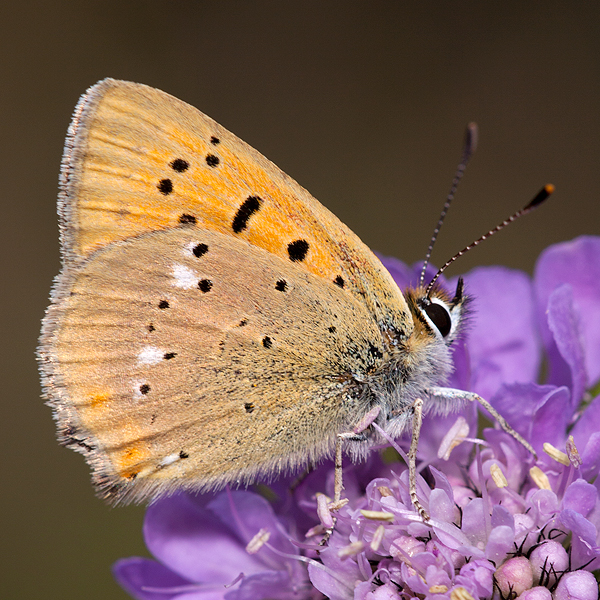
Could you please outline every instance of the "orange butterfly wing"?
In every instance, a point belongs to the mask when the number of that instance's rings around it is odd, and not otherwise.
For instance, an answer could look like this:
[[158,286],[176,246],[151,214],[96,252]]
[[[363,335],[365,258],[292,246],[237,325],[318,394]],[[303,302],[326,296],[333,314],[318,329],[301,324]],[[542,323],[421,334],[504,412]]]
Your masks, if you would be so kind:
[[309,272],[343,286],[371,311],[384,328],[406,331],[411,326],[406,320],[407,306],[392,277],[363,242],[304,189],[259,153],[195,108],[159,90],[140,84],[107,79],[93,86],[81,99],[76,109],[67,141],[63,164],[61,203],[63,247],[67,262],[88,255],[102,246],[147,232],[174,227],[187,220],[205,228],[237,237],[285,259],[300,263]]
[[44,324],[39,353],[45,388],[57,415],[62,442],[84,453],[94,470],[94,479],[103,494],[118,501],[144,498],[175,487],[208,488],[236,479],[249,480],[260,473],[273,473],[326,455],[339,428],[353,426],[369,408],[368,401],[360,401],[362,373],[383,367],[385,351],[412,333],[414,325],[402,293],[376,257],[347,227],[272,163],[196,109],[160,91],[139,84],[105,80],[90,89],[77,106],[67,140],[59,200],[64,268],[58,279]]

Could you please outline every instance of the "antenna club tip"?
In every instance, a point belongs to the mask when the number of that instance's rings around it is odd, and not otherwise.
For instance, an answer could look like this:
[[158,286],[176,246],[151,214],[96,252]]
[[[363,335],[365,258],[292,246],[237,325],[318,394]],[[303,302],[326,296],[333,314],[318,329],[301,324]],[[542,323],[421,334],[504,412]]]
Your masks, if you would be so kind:
[[466,128],[465,145],[465,154],[468,156],[472,155],[477,149],[478,141],[478,125],[474,122],[468,123]]
[[546,184],[531,201],[525,208],[524,210],[529,210],[534,208],[538,206],[544,202],[555,190],[555,186],[552,184]]

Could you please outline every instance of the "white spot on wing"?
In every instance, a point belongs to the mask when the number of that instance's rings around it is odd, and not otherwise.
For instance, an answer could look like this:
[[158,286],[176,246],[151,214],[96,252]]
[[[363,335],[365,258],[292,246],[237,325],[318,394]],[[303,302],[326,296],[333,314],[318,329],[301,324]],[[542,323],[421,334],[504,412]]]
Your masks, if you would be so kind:
[[159,461],[159,465],[160,467],[164,467],[174,463],[175,462],[180,459],[179,453],[175,453],[168,455]]
[[153,346],[146,346],[138,353],[138,364],[143,365],[153,365],[158,363],[162,361],[164,356],[164,352],[165,351]]
[[193,255],[194,248],[198,245],[198,242],[194,241],[192,241],[185,245],[185,250],[183,253],[187,258],[190,255],[194,256]]
[[173,285],[180,288],[186,289],[190,289],[196,286],[198,281],[199,276],[194,271],[188,267],[180,264],[173,264],[172,271],[174,279]]

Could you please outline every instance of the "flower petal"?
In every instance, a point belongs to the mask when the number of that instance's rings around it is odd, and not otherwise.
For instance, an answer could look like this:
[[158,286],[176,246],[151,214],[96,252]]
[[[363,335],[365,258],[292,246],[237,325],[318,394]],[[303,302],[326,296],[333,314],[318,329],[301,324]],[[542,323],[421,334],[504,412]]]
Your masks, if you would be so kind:
[[[172,600],[178,597],[183,589],[193,585],[189,580],[181,577],[163,565],[153,560],[139,557],[132,557],[117,561],[112,567],[113,575],[119,584],[131,595],[138,600]],[[222,593],[216,598],[223,598]],[[202,596],[208,600],[210,596]]]
[[506,557],[509,551],[514,550],[514,531],[510,526],[504,525],[493,528],[490,532],[486,546],[486,558],[495,563],[496,564],[500,564]]
[[587,443],[584,447],[584,451],[581,455],[582,463],[582,474],[585,479],[591,481],[598,481],[597,477],[600,471],[600,431],[595,431],[589,438]]
[[563,497],[562,506],[563,509],[571,509],[586,517],[596,505],[598,500],[598,493],[596,487],[582,479],[578,479],[567,488]]
[[261,600],[275,597],[279,600],[294,600],[302,596],[293,592],[290,580],[290,574],[284,571],[264,571],[260,573],[245,577],[238,588],[229,591],[224,595],[225,600]]
[[556,350],[550,349],[548,355],[550,367],[549,383],[569,386],[572,391],[572,401],[575,405],[580,401],[586,388],[587,377],[585,367],[584,351],[580,328],[579,316],[573,302],[573,293],[570,285],[565,284],[556,288],[549,296],[547,312],[548,327],[552,334]]
[[572,410],[570,406],[570,397],[569,390],[563,386],[552,391],[539,401],[535,407],[531,427],[531,433],[528,439],[535,449],[540,453],[543,449],[543,442],[549,442],[554,446],[561,449],[565,448],[566,434],[566,430],[572,415]]
[[356,563],[351,558],[343,561],[338,557],[337,552],[338,548],[330,546],[320,553],[320,557],[326,568],[324,569],[313,563],[309,564],[308,569],[309,578],[314,587],[326,596],[331,600],[353,600],[355,582],[362,579],[360,572]]
[[463,565],[460,570],[460,575],[456,577],[456,584],[464,586],[471,595],[476,598],[483,597],[491,597],[493,589],[493,577],[494,567],[488,560],[478,559]]
[[465,277],[465,286],[466,294],[473,297],[473,310],[469,317],[468,344],[472,376],[471,389],[489,400],[498,390],[501,385],[516,382],[532,382],[536,381],[540,365],[540,343],[537,337],[534,308],[534,300],[531,280],[525,273],[501,267],[483,267],[472,270]]
[[571,432],[574,438],[576,446],[581,454],[584,450],[591,436],[600,431],[600,396],[597,396],[585,409],[579,416]]
[[[589,382],[594,384],[600,377],[600,237],[590,236],[582,236],[574,240],[549,247],[540,255],[535,270],[534,283],[538,304],[538,311],[541,316],[545,313],[550,294],[561,284],[569,283],[573,291],[574,302],[582,325],[581,332],[585,353],[585,364]],[[544,319],[542,319],[542,332],[546,345],[550,346],[551,338],[550,333]]]
[[593,574],[587,571],[568,572],[561,578],[554,595],[555,600],[598,600],[598,585]]
[[149,506],[144,523],[144,534],[147,547],[155,557],[178,574],[194,582],[229,584],[243,571],[246,575],[263,570],[265,565],[254,555],[249,555],[245,550],[245,544],[224,525],[214,518],[214,514],[188,494],[179,494],[162,499]]
[[[255,535],[263,528],[270,532],[269,543],[282,552],[297,554],[289,539],[282,532],[281,524],[272,507],[265,498],[249,491],[231,491],[231,492],[219,494],[206,507],[246,546]],[[283,568],[282,558],[277,557],[273,563],[274,554],[268,548],[259,550],[258,555],[271,566]]]
[[507,386],[502,386],[498,393],[492,400],[494,406],[513,428],[529,441],[537,452],[542,452],[544,442],[549,442],[556,446],[564,445],[566,430],[572,411],[570,404],[570,394],[568,389],[564,387],[558,388],[549,385],[525,384],[515,384]]
[[[571,509],[566,509],[560,512],[559,518],[564,527],[571,530],[572,534],[571,551],[571,569],[577,569],[586,565],[586,568],[593,570],[598,568],[600,560],[600,547],[596,546],[597,534],[597,530],[595,526],[578,512]],[[593,559],[595,559],[593,563],[589,563]]]

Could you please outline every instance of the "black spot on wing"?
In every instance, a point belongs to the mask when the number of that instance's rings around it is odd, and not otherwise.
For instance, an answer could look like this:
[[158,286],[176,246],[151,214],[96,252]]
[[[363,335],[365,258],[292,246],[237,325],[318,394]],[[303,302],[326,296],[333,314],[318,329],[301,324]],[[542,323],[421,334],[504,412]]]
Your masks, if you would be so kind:
[[206,254],[208,251],[208,247],[206,244],[200,243],[196,245],[195,245],[192,251],[195,257],[199,258]]
[[198,282],[198,286],[200,290],[204,293],[208,292],[212,289],[213,285],[212,281],[208,279],[203,279]]
[[236,213],[232,222],[232,229],[235,233],[239,233],[247,228],[250,217],[260,209],[262,201],[258,196],[250,196],[241,204]]
[[167,178],[160,180],[157,186],[158,189],[161,194],[166,195],[172,193],[173,189],[173,185],[171,180]]
[[215,167],[219,165],[220,161],[220,159],[216,156],[212,154],[208,154],[205,159],[207,164],[211,167]]
[[171,168],[177,172],[180,173],[185,172],[189,167],[189,163],[186,161],[182,159],[174,159],[170,164]]
[[309,245],[306,240],[300,239],[301,240],[296,240],[288,244],[288,254],[291,261],[296,262],[300,262],[304,260],[307,254],[309,249]]

